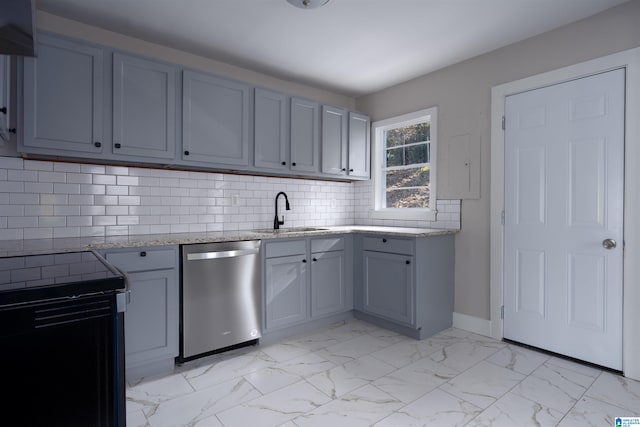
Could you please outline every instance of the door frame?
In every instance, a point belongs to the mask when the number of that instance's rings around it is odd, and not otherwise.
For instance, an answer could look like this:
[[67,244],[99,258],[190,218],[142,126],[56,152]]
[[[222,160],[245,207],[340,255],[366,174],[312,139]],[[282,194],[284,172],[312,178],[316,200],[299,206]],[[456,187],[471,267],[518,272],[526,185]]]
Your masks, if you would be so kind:
[[619,68],[626,68],[625,91],[625,153],[624,226],[623,283],[623,372],[627,376],[640,381],[640,335],[638,331],[640,320],[640,264],[632,261],[640,258],[640,222],[632,220],[640,217],[640,166],[640,124],[640,73],[640,48],[635,48],[515,81],[492,87],[491,100],[491,135],[490,234],[490,310],[491,315],[490,326],[491,336],[497,339],[503,339],[503,322],[501,315],[503,300],[504,248],[504,228],[502,224],[502,212],[504,208],[504,148],[505,140],[502,128],[502,118],[505,112],[505,100],[507,96]]

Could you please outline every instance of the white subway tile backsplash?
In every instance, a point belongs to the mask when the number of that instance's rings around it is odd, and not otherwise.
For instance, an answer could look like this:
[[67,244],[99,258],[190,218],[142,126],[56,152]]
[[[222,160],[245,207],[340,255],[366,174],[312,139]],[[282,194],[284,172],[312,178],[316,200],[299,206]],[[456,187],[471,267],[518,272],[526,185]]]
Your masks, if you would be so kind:
[[68,195],[48,194],[40,194],[40,204],[49,205],[64,205],[68,204]]
[[38,181],[41,182],[62,183],[66,183],[66,174],[62,172],[56,172],[38,171]]
[[94,174],[93,176],[92,174],[92,180],[90,183],[97,185],[116,185],[117,181],[116,176],[114,175],[98,175]]
[[105,166],[100,165],[86,164],[81,164],[81,172],[84,173],[94,174],[94,180],[96,174],[105,174]]
[[116,225],[117,223],[117,217],[113,215],[107,215],[103,216],[94,216],[93,219],[93,225],[100,226],[107,226]]
[[44,161],[32,160],[24,160],[24,169],[26,170],[49,171],[53,171],[53,166],[55,162]]
[[0,192],[3,193],[20,192],[24,192],[24,188],[25,184],[24,182],[14,181],[0,181]]
[[52,228],[61,227],[66,227],[66,217],[62,216],[40,216],[38,222],[38,227],[54,227]]
[[0,240],[19,240],[23,239],[24,233],[23,229],[0,229]]
[[80,206],[81,210],[81,215],[86,216],[104,216],[106,211],[105,206],[95,205],[93,206]]
[[81,211],[80,206],[68,205],[55,205],[54,208],[54,216],[79,216]]
[[9,199],[9,203],[13,205],[38,205],[40,201],[40,198],[38,194],[28,193],[11,193]]
[[36,239],[53,238],[53,228],[47,227],[39,227],[37,228],[25,228],[23,238],[26,239]]
[[107,185],[106,188],[106,194],[109,195],[129,195],[129,187],[127,186],[123,186]]
[[94,197],[94,201],[96,205],[117,205],[118,203],[118,196],[108,195],[97,195]]
[[54,190],[53,188],[54,193],[61,194],[80,194],[80,184],[72,184],[54,183]]
[[118,186],[136,186],[140,183],[138,177],[128,176],[117,176],[117,181],[116,181]]
[[284,211],[284,201],[280,200],[279,207],[285,216],[286,226],[320,226],[360,224],[442,228],[460,228],[460,200],[438,201],[438,222],[374,220],[370,218],[371,200],[371,185],[367,182],[349,183],[212,173],[27,160],[0,157],[0,230],[0,239],[21,238],[100,236],[233,230],[271,227],[275,194],[284,190],[288,195],[292,210]]
[[25,182],[24,192],[27,193],[53,194],[54,187],[53,183],[29,182]]

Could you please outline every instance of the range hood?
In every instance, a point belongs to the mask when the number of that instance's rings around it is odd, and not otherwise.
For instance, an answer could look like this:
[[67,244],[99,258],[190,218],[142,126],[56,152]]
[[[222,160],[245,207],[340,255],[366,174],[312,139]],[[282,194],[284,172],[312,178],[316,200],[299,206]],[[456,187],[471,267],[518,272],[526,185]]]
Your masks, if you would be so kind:
[[0,54],[7,55],[30,56],[36,56],[35,29],[35,0],[0,0]]

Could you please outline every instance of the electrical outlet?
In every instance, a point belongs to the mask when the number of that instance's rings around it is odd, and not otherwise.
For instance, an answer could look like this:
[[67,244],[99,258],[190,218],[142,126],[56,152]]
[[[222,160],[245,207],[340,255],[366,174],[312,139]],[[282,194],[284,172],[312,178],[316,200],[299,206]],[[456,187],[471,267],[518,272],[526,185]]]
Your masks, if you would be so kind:
[[331,204],[330,202],[331,208],[337,208],[338,204],[337,199],[331,199]]
[[240,196],[237,194],[233,194],[231,198],[231,202],[232,206],[238,206],[240,203]]

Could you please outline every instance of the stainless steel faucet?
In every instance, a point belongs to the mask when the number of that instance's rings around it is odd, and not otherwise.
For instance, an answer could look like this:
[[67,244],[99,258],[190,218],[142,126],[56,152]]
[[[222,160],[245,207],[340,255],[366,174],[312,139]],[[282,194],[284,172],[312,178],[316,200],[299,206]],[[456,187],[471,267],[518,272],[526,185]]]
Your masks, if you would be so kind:
[[278,213],[278,199],[280,195],[283,195],[285,199],[285,206],[286,210],[290,210],[290,207],[287,195],[283,192],[280,192],[276,195],[275,200],[275,211],[274,226],[274,230],[280,229],[280,225],[284,225],[284,215],[282,216],[282,220],[279,220]]

